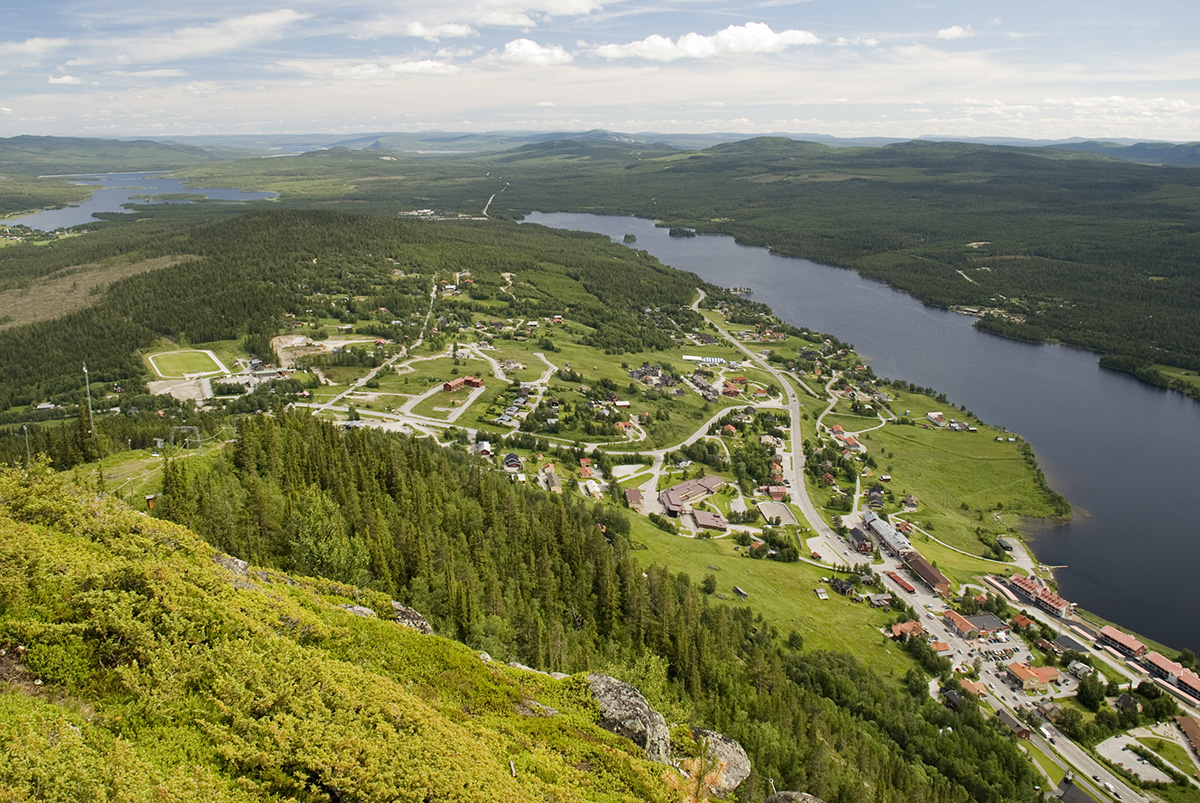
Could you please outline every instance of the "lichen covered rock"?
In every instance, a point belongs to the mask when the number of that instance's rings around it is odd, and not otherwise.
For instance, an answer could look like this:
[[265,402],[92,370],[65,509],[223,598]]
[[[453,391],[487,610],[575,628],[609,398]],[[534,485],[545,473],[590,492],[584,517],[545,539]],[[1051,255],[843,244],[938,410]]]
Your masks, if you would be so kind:
[[710,757],[725,764],[725,769],[720,781],[711,789],[714,794],[723,797],[735,790],[751,773],[752,765],[742,745],[737,741],[718,732],[700,728],[692,728],[692,735],[699,742],[703,740],[706,744]]
[[648,759],[665,764],[670,761],[670,736],[665,720],[661,714],[653,709],[638,690],[626,683],[610,676],[592,673],[587,676],[589,687],[600,708],[600,726],[611,732],[629,739],[644,750]]

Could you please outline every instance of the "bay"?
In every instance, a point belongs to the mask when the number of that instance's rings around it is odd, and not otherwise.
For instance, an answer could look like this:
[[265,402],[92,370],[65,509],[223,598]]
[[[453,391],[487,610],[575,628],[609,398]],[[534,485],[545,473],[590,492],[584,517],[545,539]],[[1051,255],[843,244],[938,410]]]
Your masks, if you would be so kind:
[[134,196],[150,196],[170,194],[184,194],[195,195],[197,200],[204,198],[234,203],[274,198],[278,195],[273,192],[252,192],[226,188],[187,188],[183,180],[166,178],[162,174],[146,172],[129,173],[79,174],[71,183],[96,187],[89,199],[77,205],[34,213],[2,221],[6,225],[23,225],[42,231],[52,231],[93,222],[97,220],[93,215],[97,212],[123,212],[125,204],[191,203],[187,199],[157,200],[134,199]]
[[525,221],[551,227],[602,233],[619,242],[628,233],[638,238],[630,247],[646,250],[665,264],[691,272],[716,285],[746,287],[785,322],[838,336],[869,361],[878,376],[896,378],[935,388],[988,422],[1021,434],[1031,445],[1050,484],[1072,502],[1075,516],[1069,523],[1037,530],[1032,545],[1039,560],[1056,566],[1062,595],[1103,617],[1177,648],[1200,648],[1200,621],[1197,617],[1195,575],[1200,566],[1200,530],[1190,510],[1200,488],[1196,473],[1200,454],[1200,405],[1179,394],[1147,386],[1128,376],[1100,368],[1094,353],[1064,346],[1021,343],[977,331],[972,317],[924,305],[912,297],[855,273],[738,244],[726,236],[671,237],[650,220],[566,213],[533,213]]

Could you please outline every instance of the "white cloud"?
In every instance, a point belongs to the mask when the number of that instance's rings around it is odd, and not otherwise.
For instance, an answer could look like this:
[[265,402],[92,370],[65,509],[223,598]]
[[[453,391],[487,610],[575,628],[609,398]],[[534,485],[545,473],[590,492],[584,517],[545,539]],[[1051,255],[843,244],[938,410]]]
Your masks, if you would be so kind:
[[522,38],[506,43],[503,52],[497,57],[501,61],[515,64],[539,66],[549,66],[570,63],[573,57],[560,46],[543,46],[531,40]]
[[367,80],[377,78],[385,74],[383,69],[378,63],[362,63],[335,68],[332,72],[333,76],[344,78],[349,78],[353,80]]
[[607,59],[636,58],[667,62],[682,58],[707,58],[717,56],[740,55],[779,52],[791,46],[820,43],[821,39],[808,31],[792,29],[775,32],[766,23],[749,22],[742,26],[731,25],[711,36],[689,33],[673,41],[665,36],[653,35],[640,41],[622,45],[603,45],[595,49],[596,54]]
[[937,37],[941,39],[950,40],[970,37],[974,35],[972,28],[968,25],[965,29],[961,26],[955,25],[950,27],[944,28],[937,31]]
[[190,95],[200,97],[209,97],[219,93],[219,88],[216,83],[199,81],[189,83],[184,87],[184,91]]
[[38,37],[18,42],[0,42],[0,58],[36,58],[60,49],[68,45],[70,41],[64,38],[42,38]]
[[477,19],[478,24],[485,26],[531,28],[536,24],[532,18],[525,14],[517,12],[490,12],[482,15]]
[[864,38],[854,38],[838,37],[832,44],[838,47],[843,47],[855,45],[863,45],[867,47],[875,47],[880,44],[880,39],[870,37]]
[[209,25],[183,27],[166,34],[147,34],[134,40],[117,40],[106,46],[120,51],[126,60],[142,62],[173,61],[210,55],[239,49],[281,37],[287,27],[312,15],[288,9],[272,11],[231,18]]
[[535,104],[539,107],[545,107],[547,108],[552,107],[556,107],[557,104],[551,101],[542,101]]
[[455,75],[462,72],[461,68],[454,65],[434,60],[419,60],[394,63],[389,65],[388,69],[394,73],[420,75]]
[[8,114],[12,114],[14,113],[12,109],[8,107],[0,107],[0,113]]
[[458,38],[476,36],[479,35],[474,29],[467,25],[455,23],[449,23],[431,26],[427,26],[419,22],[410,22],[406,28],[406,33],[410,36],[422,38],[432,42],[437,42],[444,38]]
[[538,14],[563,16],[572,15],[584,15],[603,9],[604,3],[597,0],[480,0],[475,7],[477,12],[482,15],[494,14],[499,15],[510,14],[519,15]]
[[163,69],[137,70],[133,71],[117,70],[111,70],[106,72],[107,75],[126,77],[145,78],[181,77],[185,74],[181,69],[165,68]]
[[64,75],[62,76],[49,76],[48,82],[52,84],[73,85],[81,84],[83,82],[79,78],[68,75]]
[[1116,96],[1102,97],[1052,98],[1045,100],[1045,105],[1057,108],[1080,110],[1098,110],[1129,114],[1187,113],[1197,108],[1185,100],[1160,97],[1145,99]]

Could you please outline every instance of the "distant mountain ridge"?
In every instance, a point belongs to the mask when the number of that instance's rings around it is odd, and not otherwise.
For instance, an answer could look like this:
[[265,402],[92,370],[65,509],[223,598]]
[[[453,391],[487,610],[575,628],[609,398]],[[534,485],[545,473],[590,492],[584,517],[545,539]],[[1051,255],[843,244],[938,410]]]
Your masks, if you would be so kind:
[[730,132],[696,133],[668,133],[645,131],[626,133],[600,129],[586,131],[396,132],[367,132],[356,135],[283,135],[167,137],[162,142],[190,144],[215,154],[219,151],[241,151],[244,156],[253,151],[266,156],[272,151],[296,153],[338,147],[449,155],[456,153],[496,152],[556,141],[642,145],[663,145],[686,150],[700,150],[729,143],[764,138],[780,138],[841,148],[860,147],[880,147],[911,142],[951,142],[1024,148],[1048,148],[1092,153],[1131,162],[1191,166],[1200,165],[1200,142],[1181,143],[1130,139],[1100,140],[1073,138],[1060,140],[1005,137],[951,137],[932,135],[913,137],[840,137],[817,133],[776,132],[761,134]]
[[216,156],[204,149],[187,144],[146,139],[129,140],[19,135],[11,138],[0,138],[0,173],[27,175],[79,173],[96,171],[111,172],[176,169],[215,160]]

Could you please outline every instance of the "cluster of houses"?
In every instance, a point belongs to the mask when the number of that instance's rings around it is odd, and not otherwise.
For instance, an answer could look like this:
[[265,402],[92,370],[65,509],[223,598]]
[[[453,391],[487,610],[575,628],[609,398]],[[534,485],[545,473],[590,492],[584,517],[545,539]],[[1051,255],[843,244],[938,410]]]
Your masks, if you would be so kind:
[[964,432],[977,432],[977,427],[951,419],[947,420],[942,412],[934,411],[926,414],[926,419],[936,427],[941,428],[947,428],[953,431]]
[[1099,633],[1099,643],[1111,648],[1123,656],[1139,661],[1151,676],[1165,684],[1200,700],[1200,677],[1193,671],[1155,651],[1150,651],[1138,639],[1111,626],[1104,626]]
[[866,447],[852,435],[846,433],[841,425],[835,424],[830,429],[830,433],[834,439],[842,448],[856,455],[861,455],[867,452]]
[[652,366],[644,362],[641,367],[629,371],[630,378],[639,381],[656,388],[673,387],[678,383],[675,378],[658,366]]
[[[518,418],[530,403],[529,398],[531,387],[523,383],[513,400],[496,419],[496,423],[505,426],[515,425],[519,423]],[[558,405],[557,400],[553,400],[553,404],[549,409],[556,422],[558,413]]]
[[746,330],[740,333],[741,340],[748,342],[778,342],[788,339],[788,333],[776,331],[770,328],[764,328],[760,326],[752,330]]
[[704,375],[697,372],[690,377],[690,381],[695,387],[702,397],[707,402],[715,402],[719,399],[720,391],[708,382],[707,378]]

